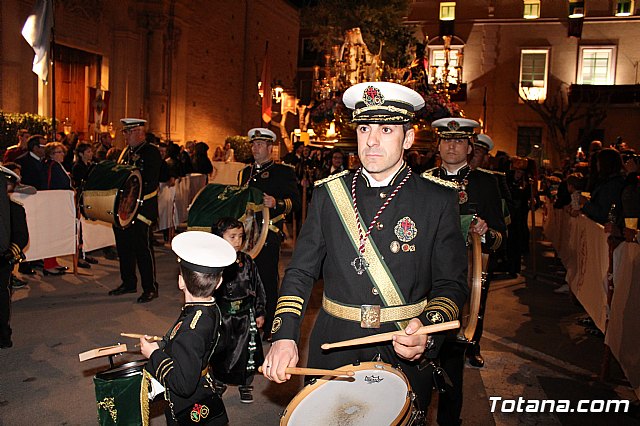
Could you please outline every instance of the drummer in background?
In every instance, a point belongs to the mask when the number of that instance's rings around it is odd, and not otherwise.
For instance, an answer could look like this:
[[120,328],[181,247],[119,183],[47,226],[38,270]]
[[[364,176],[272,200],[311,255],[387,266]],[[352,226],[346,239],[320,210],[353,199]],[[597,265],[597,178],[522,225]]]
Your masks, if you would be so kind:
[[9,289],[11,281],[11,273],[15,264],[23,258],[22,250],[26,247],[29,237],[24,207],[16,201],[7,198],[8,193],[12,192],[15,185],[19,183],[20,179],[18,175],[6,167],[0,166],[0,209],[0,230],[2,234],[0,242],[0,349],[5,349],[13,346],[11,337],[12,333],[10,321],[11,293]]
[[140,339],[141,354],[150,360],[144,368],[165,388],[163,394],[169,403],[164,412],[168,425],[202,424],[211,425],[226,425],[228,420],[222,399],[215,393],[212,379],[208,371],[208,361],[218,342],[221,319],[220,310],[213,295],[214,291],[222,282],[222,275],[225,267],[236,261],[236,252],[232,246],[223,239],[213,234],[197,231],[190,231],[178,235],[172,241],[172,248],[178,257],[180,272],[178,279],[178,287],[184,294],[185,303],[178,319],[159,343],[146,341],[145,337]]
[[[319,313],[310,339],[308,367],[333,369],[356,362],[369,362],[380,356],[382,361],[401,368],[416,395],[419,410],[426,412],[432,388],[434,366],[429,360],[436,355],[444,336],[412,335],[420,326],[457,320],[468,293],[466,251],[460,227],[456,191],[442,182],[425,180],[414,174],[403,160],[403,152],[412,146],[415,136],[411,121],[425,102],[420,94],[404,86],[387,82],[373,82],[353,85],[343,95],[344,104],[353,111],[361,167],[354,173],[347,170],[316,182],[308,217],[301,230],[293,255],[282,284],[272,331],[274,341],[263,365],[264,377],[281,384],[291,377],[284,371],[299,362],[298,343],[303,313],[308,303],[314,283],[322,272],[324,279],[323,306]],[[396,336],[392,342],[321,352],[321,344],[399,330],[404,330],[410,336]],[[391,311],[386,305],[402,307]]]
[[270,219],[268,237],[262,249],[255,260],[259,273],[264,285],[266,296],[265,340],[268,340],[274,316],[278,294],[278,285],[279,279],[278,266],[280,254],[280,246],[284,236],[283,229],[285,216],[301,208],[300,194],[296,185],[296,176],[292,167],[282,164],[276,164],[272,157],[273,145],[276,141],[276,134],[267,128],[253,128],[248,133],[255,162],[251,165],[244,168],[240,173],[239,182],[242,186],[246,185],[260,189],[264,194],[263,204],[270,209]]
[[115,289],[110,291],[108,295],[120,295],[137,292],[136,264],[140,273],[143,294],[137,299],[137,303],[146,303],[158,297],[158,285],[156,281],[155,261],[151,238],[152,225],[158,218],[158,203],[157,199],[160,171],[162,161],[158,148],[145,140],[145,120],[132,118],[121,119],[127,145],[120,156],[118,163],[136,167],[140,170],[142,177],[142,204],[139,208],[132,225],[124,229],[113,226],[120,265],[121,285]]
[[[422,176],[428,179],[442,179],[455,184],[458,194],[460,216],[476,214],[476,221],[470,222],[469,231],[481,235],[483,252],[489,253],[499,249],[505,239],[506,229],[502,208],[502,203],[497,181],[492,174],[471,168],[466,160],[473,151],[476,138],[474,128],[479,127],[479,123],[473,120],[461,118],[445,118],[434,121],[431,125],[437,131],[438,141],[438,150],[442,161],[441,167],[428,170]],[[484,363],[478,342],[482,332],[482,317],[489,284],[487,280],[483,285],[479,318],[475,337],[476,343],[470,346],[466,342],[458,342],[455,336],[449,336],[444,345],[440,354],[440,363],[452,381],[454,387],[439,396],[438,418],[439,425],[456,425],[461,423],[460,416],[462,405],[462,391],[465,350],[472,366],[482,367]]]

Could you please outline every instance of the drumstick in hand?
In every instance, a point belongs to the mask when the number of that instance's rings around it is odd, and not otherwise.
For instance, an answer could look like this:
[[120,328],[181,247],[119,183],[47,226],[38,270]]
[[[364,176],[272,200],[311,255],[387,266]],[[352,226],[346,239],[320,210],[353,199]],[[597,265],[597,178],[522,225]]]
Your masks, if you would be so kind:
[[[120,333],[120,335],[124,337],[134,338],[138,339],[146,336],[142,334],[130,333]],[[163,337],[157,336],[148,336],[147,335],[146,340],[150,342],[157,341],[161,341]]]
[[[319,369],[311,368],[291,367],[287,367],[284,373],[295,375],[312,375],[335,376],[354,376],[355,373],[351,370],[335,370]],[[258,372],[262,373],[262,366],[258,367]]]
[[[403,330],[399,331],[384,333],[348,340],[331,343],[325,343],[321,345],[322,350],[327,350],[335,348],[367,344],[391,341],[394,336],[408,336]],[[460,322],[456,320],[447,322],[420,327],[413,335],[419,335],[430,334],[448,330],[455,329],[460,327]]]

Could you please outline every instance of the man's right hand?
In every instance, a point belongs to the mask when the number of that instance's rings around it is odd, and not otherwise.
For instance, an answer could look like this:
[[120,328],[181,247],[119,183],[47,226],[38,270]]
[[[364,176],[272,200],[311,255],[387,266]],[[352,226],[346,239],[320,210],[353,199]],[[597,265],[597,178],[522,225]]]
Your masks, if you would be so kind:
[[283,383],[291,378],[291,374],[287,374],[285,371],[287,367],[295,367],[299,360],[298,349],[294,340],[284,339],[273,342],[262,366],[262,372],[265,378],[266,378],[277,383]]

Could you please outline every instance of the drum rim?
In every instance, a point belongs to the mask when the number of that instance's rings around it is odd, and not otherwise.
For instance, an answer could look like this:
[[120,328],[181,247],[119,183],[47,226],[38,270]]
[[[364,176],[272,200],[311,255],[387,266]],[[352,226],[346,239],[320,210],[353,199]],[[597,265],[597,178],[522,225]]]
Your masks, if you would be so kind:
[[[402,379],[407,386],[407,391],[402,409],[393,421],[392,425],[403,425],[407,423],[404,421],[410,418],[412,399],[410,396],[412,393],[412,388],[407,376],[403,373],[401,369],[393,367],[393,365],[382,362],[362,362],[358,364],[349,364],[336,368],[336,370],[351,370],[356,371],[380,369],[378,366],[382,366],[384,370],[395,374]],[[323,376],[315,382],[304,386],[293,398],[285,408],[281,416],[280,426],[287,426],[291,416],[302,400],[318,388],[328,383],[337,377],[333,376]]]
[[[123,229],[131,225],[137,216],[140,205],[138,202],[132,215],[124,221],[120,220],[118,213],[116,210],[116,206],[119,206],[120,198],[123,192],[123,188],[118,188],[114,201],[114,213],[113,211],[114,222],[116,225]],[[136,200],[140,200],[142,195],[142,190],[143,184],[142,175],[139,169],[133,169],[130,174],[124,182],[123,187],[126,185],[133,176],[137,177],[139,181],[139,188]]]
[[111,380],[119,378],[125,378],[134,376],[134,375],[142,373],[147,362],[147,360],[138,360],[134,361],[131,361],[100,372],[95,375],[96,378],[104,380]]

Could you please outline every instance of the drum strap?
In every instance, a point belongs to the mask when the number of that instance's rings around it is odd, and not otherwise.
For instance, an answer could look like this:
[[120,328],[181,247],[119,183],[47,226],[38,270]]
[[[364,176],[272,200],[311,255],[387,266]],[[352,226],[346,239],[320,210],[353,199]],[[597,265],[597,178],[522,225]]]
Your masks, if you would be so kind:
[[[385,262],[383,260],[377,247],[372,239],[368,238],[365,245],[365,252],[363,255],[368,265],[366,271],[379,294],[385,306],[402,306],[407,304],[399,289],[398,285]],[[354,214],[352,197],[348,191],[343,179],[333,179],[325,184],[331,199],[347,234],[354,248],[357,253],[359,246],[359,236],[356,215]],[[399,330],[405,329],[409,322],[405,320],[395,322]],[[362,228],[366,229],[366,225],[361,221]]]
[[152,192],[143,196],[143,200],[146,201],[158,195],[158,189],[157,189]]

